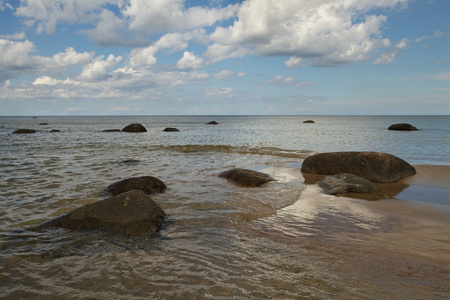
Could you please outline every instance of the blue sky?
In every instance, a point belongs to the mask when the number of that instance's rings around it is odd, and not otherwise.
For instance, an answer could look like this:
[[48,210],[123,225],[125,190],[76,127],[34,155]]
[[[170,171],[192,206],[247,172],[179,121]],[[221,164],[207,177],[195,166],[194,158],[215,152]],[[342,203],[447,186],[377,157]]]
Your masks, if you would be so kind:
[[150,0],[0,0],[0,115],[208,115],[233,114],[320,115],[349,114],[450,114],[450,0],[291,0]]

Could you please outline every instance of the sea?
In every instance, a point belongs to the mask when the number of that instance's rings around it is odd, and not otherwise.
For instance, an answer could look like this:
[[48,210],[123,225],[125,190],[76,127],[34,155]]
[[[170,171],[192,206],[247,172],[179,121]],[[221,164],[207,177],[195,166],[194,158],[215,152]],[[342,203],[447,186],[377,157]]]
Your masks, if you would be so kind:
[[[450,115],[435,116],[76,116],[0,117],[0,299],[450,299],[450,159]],[[100,231],[75,231],[61,228],[35,232],[28,229],[85,205],[105,198],[104,188],[115,182],[135,176],[153,176],[162,180],[169,188],[163,193],[150,196],[166,212],[167,218],[157,234],[134,236],[113,235]],[[361,197],[324,195],[316,184],[306,182],[300,170],[303,160],[310,155],[333,151],[372,151],[389,153],[425,170],[422,181],[403,185],[398,192],[375,200]],[[277,180],[258,188],[239,187],[217,175],[234,167],[250,169],[268,174]],[[418,131],[392,131],[386,129],[394,123],[409,123],[417,127]],[[119,130],[132,123],[141,123],[148,132],[130,134]],[[36,129],[34,134],[12,134],[20,128]],[[167,127],[177,128],[180,132],[164,132]],[[218,125],[206,125],[215,120]]]

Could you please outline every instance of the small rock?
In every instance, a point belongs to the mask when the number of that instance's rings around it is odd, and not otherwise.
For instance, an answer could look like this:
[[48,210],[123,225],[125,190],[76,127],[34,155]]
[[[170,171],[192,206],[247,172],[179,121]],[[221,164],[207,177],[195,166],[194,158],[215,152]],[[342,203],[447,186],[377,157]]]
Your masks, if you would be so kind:
[[332,195],[347,193],[351,192],[356,193],[370,193],[378,191],[376,187],[373,183],[366,179],[352,174],[345,173],[341,174],[327,176],[316,183],[324,190],[324,193]]
[[59,132],[61,131],[57,129],[53,129],[49,132]]
[[122,130],[118,129],[105,129],[107,130],[103,130],[103,132],[119,132]]
[[271,181],[275,181],[276,180],[266,174],[246,169],[234,168],[219,174],[219,177],[225,178],[232,181],[234,183],[239,186],[246,187],[258,187],[262,185]]
[[210,125],[218,125],[218,122],[214,121],[211,121],[206,124]]
[[176,128],[166,128],[162,131],[169,132],[178,132],[180,131]]
[[122,129],[122,131],[127,132],[147,132],[147,130],[143,125],[139,124],[130,124]]
[[412,131],[419,130],[416,127],[410,124],[406,123],[400,123],[398,124],[394,124],[390,126],[389,126],[388,130],[408,131]]
[[141,190],[148,194],[157,193],[163,193],[167,187],[161,180],[155,177],[149,176],[144,176],[140,177],[135,177],[126,179],[115,183],[110,185],[105,190],[112,195],[118,195],[122,193],[127,192],[131,190]]
[[311,120],[307,120],[302,123],[315,123],[315,121]]
[[40,123],[37,125],[48,125],[48,123]]
[[37,131],[33,129],[19,129],[15,131],[14,130],[13,134],[23,134],[34,133]]
[[126,159],[128,160],[124,160],[120,162],[120,164],[131,165],[135,165],[140,163],[142,161],[138,160],[132,159]]

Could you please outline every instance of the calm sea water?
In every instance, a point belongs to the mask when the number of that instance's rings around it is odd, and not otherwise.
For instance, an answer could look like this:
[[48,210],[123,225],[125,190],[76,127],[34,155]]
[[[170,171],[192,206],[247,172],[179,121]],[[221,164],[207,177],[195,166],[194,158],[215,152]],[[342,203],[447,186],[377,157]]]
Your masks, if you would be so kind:
[[[391,241],[399,241],[416,228],[396,214],[385,214],[361,200],[339,199],[323,195],[313,186],[305,186],[299,168],[304,158],[317,152],[360,150],[387,152],[414,164],[450,165],[450,116],[157,116],[123,117],[0,117],[0,283],[0,298],[11,299],[39,298],[162,299],[270,299],[274,298],[373,299],[407,298],[414,299],[442,299],[450,295],[448,259],[450,230],[444,212],[444,225],[439,232],[432,229],[435,224],[420,222],[422,231],[408,248],[418,252],[398,252]],[[83,205],[100,200],[102,191],[110,184],[126,178],[146,175],[158,177],[168,185],[168,191],[151,197],[168,213],[168,218],[157,236],[131,237],[108,236],[96,231],[86,233],[57,229],[37,234],[25,229],[59,216]],[[267,173],[279,180],[259,189],[239,188],[218,177],[218,173],[233,167],[249,168]],[[130,123],[141,123],[148,129],[147,133],[102,132],[107,129],[121,129]],[[411,132],[387,131],[388,125],[407,122],[422,130]],[[18,128],[38,129],[35,134],[11,135]],[[445,210],[448,203],[440,199],[436,211]],[[165,127],[177,127],[181,132],[162,132]],[[316,124],[302,124],[306,119],[313,119]],[[139,160],[133,164],[121,163],[128,159]],[[220,125],[205,125],[212,120]],[[51,128],[62,132],[50,133]]]

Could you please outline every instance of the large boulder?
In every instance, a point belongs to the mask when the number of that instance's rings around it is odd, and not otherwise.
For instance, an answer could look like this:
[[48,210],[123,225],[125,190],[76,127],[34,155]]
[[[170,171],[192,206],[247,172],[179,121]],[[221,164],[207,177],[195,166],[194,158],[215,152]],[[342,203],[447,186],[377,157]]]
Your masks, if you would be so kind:
[[388,130],[392,130],[407,131],[412,131],[419,130],[416,127],[410,124],[406,123],[400,123],[398,124],[394,124],[388,127]]
[[225,178],[232,181],[234,183],[239,186],[246,187],[258,187],[270,181],[274,181],[276,180],[266,174],[246,169],[234,168],[219,174],[219,177]]
[[163,193],[167,187],[161,180],[155,177],[149,176],[144,176],[140,177],[135,177],[126,179],[112,184],[107,187],[106,191],[112,195],[117,195],[133,190],[139,190],[143,191],[148,194],[157,193]]
[[139,124],[130,124],[122,129],[122,131],[127,132],[147,132],[147,130],[143,125]]
[[83,230],[96,229],[118,234],[135,235],[152,234],[158,231],[167,214],[143,191],[133,190],[95,203],[85,205],[67,214],[30,229],[33,231],[41,231],[50,228],[65,228],[75,230]]
[[397,181],[404,177],[410,176],[416,174],[415,168],[403,160],[395,156],[389,154],[377,152],[358,152],[339,152],[323,153],[311,156],[305,159],[302,165],[301,172],[326,175],[331,175],[343,173],[350,173],[367,179],[373,182],[388,183]]
[[344,173],[345,174],[330,175],[323,178],[319,181],[317,183],[323,190],[326,194],[333,195],[347,193],[370,193],[378,191],[376,187],[373,183],[366,179],[352,174]]
[[37,131],[33,129],[19,129],[15,131],[14,130],[13,134],[23,134],[34,133]]

